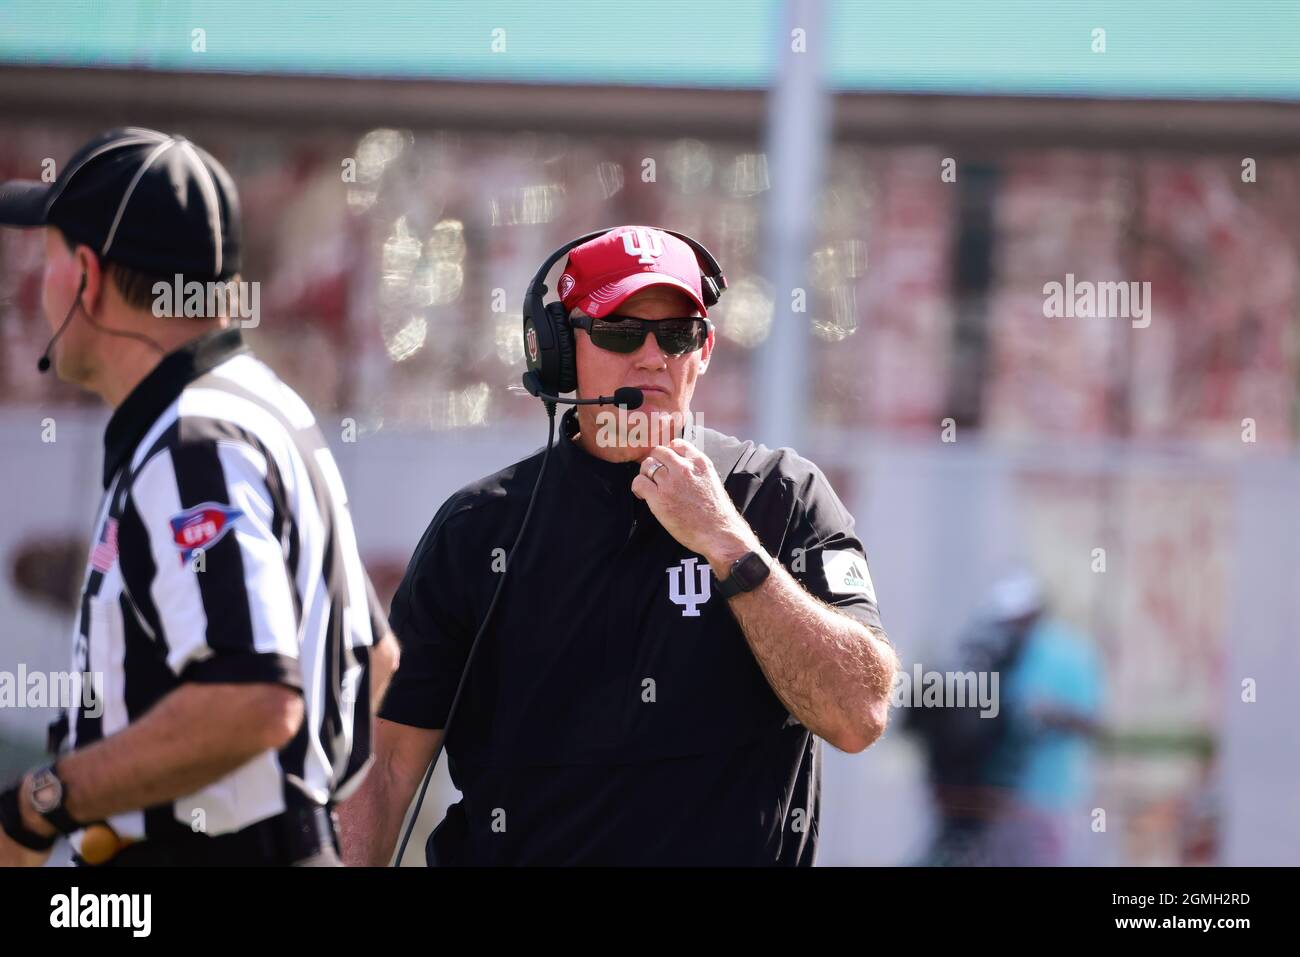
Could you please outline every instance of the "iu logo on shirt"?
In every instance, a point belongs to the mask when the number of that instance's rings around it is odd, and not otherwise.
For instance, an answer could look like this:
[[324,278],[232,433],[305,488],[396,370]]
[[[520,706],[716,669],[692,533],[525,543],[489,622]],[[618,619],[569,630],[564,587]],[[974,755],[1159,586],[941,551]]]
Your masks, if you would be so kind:
[[217,543],[243,514],[241,510],[217,503],[207,502],[182,511],[169,519],[173,532],[175,544],[180,551],[182,564],[188,563],[195,550],[206,549]]
[[707,603],[711,596],[710,567],[706,564],[696,567],[701,560],[698,556],[692,556],[666,569],[669,581],[669,597],[674,603],[683,607],[682,617],[699,617],[698,605]]

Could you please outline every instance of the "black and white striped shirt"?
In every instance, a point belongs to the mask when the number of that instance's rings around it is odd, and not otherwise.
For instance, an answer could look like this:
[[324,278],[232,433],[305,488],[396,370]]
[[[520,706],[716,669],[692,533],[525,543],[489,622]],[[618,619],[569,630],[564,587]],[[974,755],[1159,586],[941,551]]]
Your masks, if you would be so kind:
[[305,718],[295,738],[277,753],[268,751],[217,782],[168,804],[118,815],[108,822],[124,837],[163,839],[180,829],[216,835],[240,829],[293,806],[340,801],[359,784],[370,757],[369,650],[388,627],[358,554],[342,478],[306,404],[246,349],[237,328],[203,336],[164,358],[115,411],[105,433],[104,497],[99,509],[74,641],[73,672],[103,675],[102,702],[69,710],[54,733],[66,750],[82,747],[121,731],[183,682],[273,682],[302,690]]

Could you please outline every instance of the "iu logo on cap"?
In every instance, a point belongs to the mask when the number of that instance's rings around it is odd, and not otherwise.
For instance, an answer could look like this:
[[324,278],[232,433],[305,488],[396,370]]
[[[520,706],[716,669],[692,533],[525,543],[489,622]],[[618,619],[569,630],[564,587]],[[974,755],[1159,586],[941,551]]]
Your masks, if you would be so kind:
[[627,230],[621,234],[625,251],[630,257],[637,257],[639,262],[645,264],[652,264],[663,252],[663,244],[659,232],[638,227]]

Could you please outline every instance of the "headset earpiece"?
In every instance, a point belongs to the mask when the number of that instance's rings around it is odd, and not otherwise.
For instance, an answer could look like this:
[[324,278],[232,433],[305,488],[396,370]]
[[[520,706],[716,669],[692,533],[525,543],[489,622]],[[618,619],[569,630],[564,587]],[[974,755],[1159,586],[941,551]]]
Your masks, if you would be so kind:
[[720,289],[712,276],[703,275],[702,278],[702,286],[703,298],[706,308],[710,308],[716,304],[720,298]]
[[573,328],[567,311],[561,302],[557,301],[545,305],[545,313],[554,331],[555,357],[555,378],[553,382],[556,386],[552,394],[560,395],[573,391],[577,388],[576,376],[576,351]]

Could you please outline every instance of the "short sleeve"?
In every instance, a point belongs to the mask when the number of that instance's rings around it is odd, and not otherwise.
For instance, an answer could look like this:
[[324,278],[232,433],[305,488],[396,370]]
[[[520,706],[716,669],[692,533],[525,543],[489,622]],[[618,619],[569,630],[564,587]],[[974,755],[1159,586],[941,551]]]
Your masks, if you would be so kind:
[[201,440],[164,448],[135,474],[124,505],[118,534],[121,572],[129,594],[154,627],[168,666],[182,681],[233,683],[270,682],[301,689],[294,591],[281,542],[273,532],[277,506],[267,490],[265,458],[256,450],[243,444]]
[[449,517],[451,501],[435,517],[416,548],[393,599],[388,621],[401,647],[401,664],[392,679],[379,712],[381,718],[405,725],[429,729],[443,729],[466,660],[472,635],[472,608],[466,586],[463,561],[456,561],[455,535],[460,519]]
[[846,509],[821,471],[811,463],[807,463],[809,473],[796,488],[797,499],[780,558],[796,580],[817,598],[857,619],[871,628],[883,631],[874,588],[863,547],[856,534],[854,518]]

